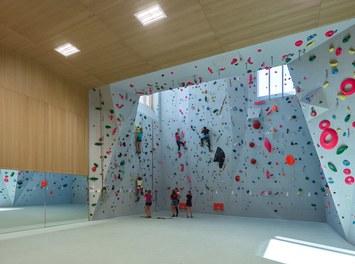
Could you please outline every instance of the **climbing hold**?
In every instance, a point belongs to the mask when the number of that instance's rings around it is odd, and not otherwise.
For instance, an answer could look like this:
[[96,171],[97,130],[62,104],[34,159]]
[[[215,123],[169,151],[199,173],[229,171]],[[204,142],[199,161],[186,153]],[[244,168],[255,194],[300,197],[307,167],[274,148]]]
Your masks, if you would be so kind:
[[253,123],[253,128],[255,129],[259,129],[261,126],[261,124],[259,120],[254,120]]
[[349,34],[347,35],[343,38],[343,43],[345,43],[349,41],[351,37],[351,35]]
[[96,172],[96,169],[98,169],[94,166],[91,168],[92,172]]
[[332,46],[329,47],[329,51],[331,54],[334,50],[334,47]]
[[323,88],[327,88],[329,86],[329,82],[327,81],[326,80],[323,84]]
[[349,166],[350,164],[351,163],[347,160],[344,160],[343,162],[344,166]]
[[272,149],[272,146],[269,140],[267,140],[269,139],[265,137],[264,141],[264,145],[268,152],[271,153]]
[[340,56],[342,53],[342,48],[340,47],[336,49],[335,54],[336,56]]
[[325,35],[327,37],[332,37],[334,35],[335,31],[334,30],[330,30],[326,32]]
[[100,146],[104,144],[101,142],[96,142],[95,144],[96,146]]
[[254,105],[261,105],[265,103],[265,100],[262,100],[254,102]]
[[348,114],[344,119],[345,122],[348,122],[351,116],[351,114]]
[[347,78],[341,83],[340,88],[340,92],[345,95],[347,96],[352,95],[355,91],[355,79],[349,78]]
[[313,55],[309,57],[309,61],[311,61],[311,62],[315,60],[316,59],[316,55]]
[[225,154],[223,150],[219,147],[218,146],[213,160],[214,162],[218,162],[219,164],[219,168],[222,168],[225,160]]
[[303,43],[303,41],[301,40],[299,40],[295,42],[295,46],[298,47],[302,45]]
[[253,148],[255,145],[255,143],[253,142],[249,142],[249,147]]
[[235,181],[238,182],[240,181],[240,176],[238,175],[235,176]]
[[351,47],[349,49],[349,54],[352,54],[350,55],[355,54],[355,49]]
[[351,174],[351,170],[347,168],[346,168],[343,170],[344,174],[348,175]]
[[42,182],[41,180],[41,187],[46,187],[48,185],[48,181],[47,180],[43,180]]
[[331,60],[329,63],[330,66],[332,67],[336,67],[338,64],[339,63],[335,60]]
[[342,94],[343,93],[338,93],[337,95],[337,99],[338,98],[341,100],[345,100],[346,99],[346,95]]
[[256,158],[255,160],[254,158],[250,160],[251,165],[252,164],[256,164]]
[[333,171],[333,172],[337,172],[337,168],[336,167],[333,163],[329,162],[328,161],[328,165],[329,169]]
[[328,150],[333,148],[337,145],[338,141],[338,136],[337,132],[334,129],[328,128],[321,133],[320,138],[320,144],[324,149],[328,149]]
[[347,176],[345,179],[345,183],[349,185],[355,184],[354,183],[355,180],[353,176]]
[[90,177],[89,180],[93,181],[97,181],[99,179],[96,177]]
[[319,128],[322,130],[328,129],[330,126],[330,121],[328,120],[322,120],[319,124]]
[[287,164],[291,166],[295,164],[295,158],[290,154],[288,154],[285,158],[286,165]]
[[307,48],[313,46],[315,44],[315,40],[314,40],[310,42],[306,45]]
[[336,154],[339,155],[343,153],[344,151],[348,149],[348,146],[347,145],[343,145],[341,146],[337,149]]

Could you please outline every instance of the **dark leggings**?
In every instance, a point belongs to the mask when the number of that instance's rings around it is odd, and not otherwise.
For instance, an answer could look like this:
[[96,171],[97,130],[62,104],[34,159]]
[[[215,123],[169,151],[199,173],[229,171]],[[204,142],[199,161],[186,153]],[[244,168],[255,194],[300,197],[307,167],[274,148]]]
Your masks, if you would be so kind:
[[201,143],[203,146],[205,140],[207,143],[207,145],[210,149],[210,140],[209,136],[205,136],[201,138]]
[[179,140],[180,141],[176,141],[176,142],[178,146],[178,150],[180,150],[180,146],[183,145],[181,146],[185,146],[185,144]]

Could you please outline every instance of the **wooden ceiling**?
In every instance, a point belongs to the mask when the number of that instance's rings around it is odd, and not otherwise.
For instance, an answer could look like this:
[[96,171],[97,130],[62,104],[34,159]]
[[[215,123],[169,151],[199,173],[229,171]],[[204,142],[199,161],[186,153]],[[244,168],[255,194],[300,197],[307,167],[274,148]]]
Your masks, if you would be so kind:
[[[0,44],[36,61],[64,77],[75,81],[88,88],[93,88],[176,65],[244,47],[332,23],[355,17],[355,0],[197,0],[38,0],[0,0]],[[135,13],[156,3],[160,4],[168,17],[164,20],[144,27],[133,17]],[[68,41],[79,48],[81,52],[67,58],[55,52],[54,48]]]

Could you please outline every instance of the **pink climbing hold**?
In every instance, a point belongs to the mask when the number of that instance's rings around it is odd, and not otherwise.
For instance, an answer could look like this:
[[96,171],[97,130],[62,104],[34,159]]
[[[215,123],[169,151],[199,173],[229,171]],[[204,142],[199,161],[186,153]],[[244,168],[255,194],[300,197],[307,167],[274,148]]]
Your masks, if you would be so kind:
[[252,65],[253,63],[251,59],[251,57],[249,57],[247,61],[248,63],[248,64]]
[[334,30],[330,30],[326,32],[325,35],[327,37],[332,37],[334,35],[335,31]]
[[298,47],[302,45],[303,43],[303,41],[301,40],[299,40],[295,42],[295,46]]
[[340,56],[342,53],[342,49],[340,46],[338,49],[337,47],[335,54],[336,56]]
[[233,58],[232,62],[231,63],[232,65],[237,63],[238,61],[238,59],[237,58]]
[[180,109],[179,108],[179,112],[183,115],[183,111]]
[[187,176],[187,182],[189,183],[193,182],[192,181],[190,176]]
[[260,101],[256,101],[255,100],[254,105],[261,105],[265,104],[265,100],[261,100]]
[[268,152],[271,153],[272,149],[272,146],[269,140],[267,140],[269,139],[265,137],[264,141],[264,145]]
[[184,172],[184,164],[181,164],[181,172]]
[[209,67],[208,66],[208,71],[212,74],[213,74],[213,70]]
[[353,176],[347,176],[345,179],[345,183],[349,185],[350,185],[354,184],[355,180]]

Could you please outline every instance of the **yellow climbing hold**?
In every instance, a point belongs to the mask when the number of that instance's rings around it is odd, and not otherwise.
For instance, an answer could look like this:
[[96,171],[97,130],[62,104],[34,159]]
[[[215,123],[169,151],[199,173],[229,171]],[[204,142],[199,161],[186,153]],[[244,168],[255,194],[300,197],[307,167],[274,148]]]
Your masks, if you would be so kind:
[[351,47],[349,50],[349,54],[355,54],[355,49]]
[[329,86],[329,82],[327,81],[326,80],[323,84],[323,88],[327,88]]
[[305,46],[307,47],[311,47],[313,44],[314,46],[315,40],[314,40],[310,42]]
[[337,99],[338,98],[341,100],[345,100],[346,99],[346,95],[342,94],[343,93],[338,93],[337,95]]
[[332,46],[329,47],[329,51],[330,53],[334,52],[334,47]]
[[339,64],[338,63],[337,61],[330,61],[329,64],[330,66],[335,67]]

